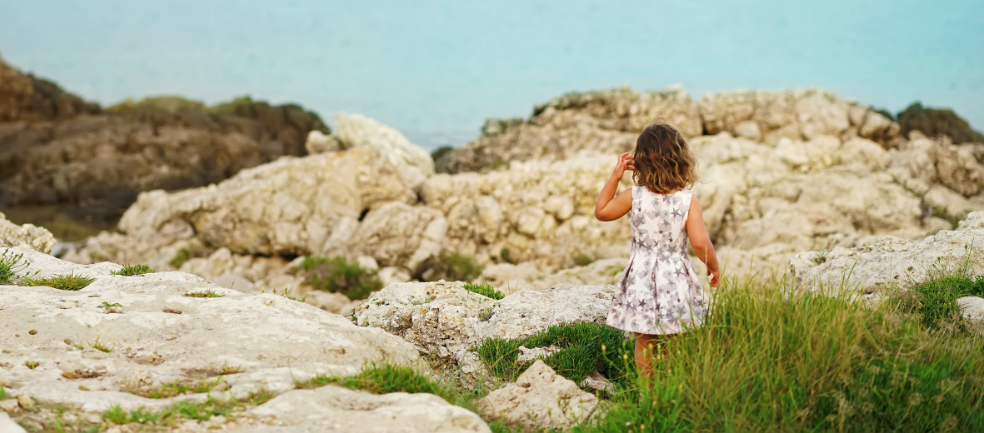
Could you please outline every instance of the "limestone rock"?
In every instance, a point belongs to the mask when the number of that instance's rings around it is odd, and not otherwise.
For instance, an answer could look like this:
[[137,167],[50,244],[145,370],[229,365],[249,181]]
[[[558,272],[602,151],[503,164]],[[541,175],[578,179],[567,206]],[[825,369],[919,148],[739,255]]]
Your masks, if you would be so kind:
[[4,214],[0,212],[0,247],[17,247],[28,248],[45,253],[50,253],[56,242],[51,233],[43,227],[36,227],[31,224],[26,224],[19,226],[7,220]]
[[26,433],[26,430],[11,419],[9,415],[4,411],[0,411],[0,431],[7,433]]
[[400,169],[411,167],[417,170],[418,174],[427,177],[434,173],[433,160],[429,154],[417,145],[413,144],[400,132],[375,120],[359,114],[351,114],[340,112],[336,115],[337,136],[344,149],[364,147],[374,149],[396,167]]
[[586,285],[614,285],[620,280],[622,271],[629,258],[612,258],[594,261],[591,264],[558,270],[542,269],[530,263],[511,264],[505,263],[491,265],[485,268],[481,278],[497,287],[501,287],[503,293],[512,293],[521,289],[530,288],[539,290],[552,287]]
[[532,429],[568,429],[577,424],[587,421],[593,414],[598,404],[598,399],[592,394],[582,391],[576,383],[557,374],[541,360],[537,360],[513,383],[492,392],[479,402],[478,410],[485,416],[491,419],[501,419],[507,424]]
[[967,296],[956,299],[956,302],[961,312],[961,316],[965,319],[973,323],[984,323],[984,298],[973,296]]
[[[380,395],[374,395],[337,386],[331,385],[311,390],[296,390],[287,392],[249,411],[251,415],[278,422],[277,431],[298,432],[372,432],[387,433],[391,432],[422,433],[491,432],[489,428],[479,416],[465,409],[448,403],[436,395],[420,393],[410,394],[400,392]],[[245,429],[250,432],[266,431],[270,429]]]
[[[86,266],[69,263],[32,250],[14,249],[32,263],[17,275],[40,271],[39,277],[71,274],[96,280],[78,292],[42,287],[5,286],[0,326],[6,330],[0,342],[5,361],[13,365],[9,393],[31,396],[40,400],[81,405],[83,410],[107,410],[112,403],[131,411],[141,406],[154,410],[189,396],[160,399],[150,399],[124,392],[151,389],[155,383],[200,381],[203,375],[214,377],[225,367],[239,367],[241,372],[221,378],[229,387],[224,391],[213,391],[214,397],[242,396],[263,388],[276,393],[294,389],[294,379],[304,380],[317,374],[348,375],[357,373],[369,362],[404,364],[416,362],[419,353],[412,345],[381,330],[355,326],[349,319],[274,294],[247,294],[215,286],[196,276],[180,272],[163,272],[127,277],[109,274],[121,266],[107,263]],[[98,306],[105,302],[122,304],[122,313],[108,315]],[[198,298],[183,295],[211,290],[222,297]],[[112,350],[107,353],[90,347],[97,341]],[[28,360],[40,363],[34,370],[22,365]],[[67,370],[79,377],[66,379]],[[91,391],[79,390],[81,384]]]
[[889,236],[882,237],[855,248],[833,248],[823,257],[816,252],[801,253],[789,260],[789,268],[794,280],[805,288],[816,290],[821,288],[834,289],[844,288],[851,289],[857,287],[865,293],[872,293],[891,287],[906,287],[922,281],[931,272],[954,271],[965,267],[971,275],[984,275],[984,255],[979,245],[984,236],[984,212],[974,212],[953,231],[941,231],[920,241],[909,241]]
[[424,265],[439,255],[448,227],[447,221],[439,211],[431,208],[420,206],[413,207],[401,202],[389,202],[368,213],[355,233],[346,241],[335,244],[329,243],[324,249],[330,255],[348,255],[363,254],[373,257],[381,266],[392,267],[399,267],[409,270],[411,275],[419,275],[423,270]]
[[308,154],[335,152],[342,150],[342,145],[335,135],[327,135],[318,130],[311,130],[308,134],[305,144],[305,148]]

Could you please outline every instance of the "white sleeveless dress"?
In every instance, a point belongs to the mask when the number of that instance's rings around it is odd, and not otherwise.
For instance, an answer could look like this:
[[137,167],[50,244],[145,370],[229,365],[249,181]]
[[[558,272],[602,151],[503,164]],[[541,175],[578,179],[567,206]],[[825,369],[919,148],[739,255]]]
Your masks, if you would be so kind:
[[633,186],[630,220],[632,236],[631,253],[623,276],[616,289],[606,322],[610,326],[626,331],[647,334],[676,334],[701,326],[706,315],[706,301],[701,283],[687,253],[688,238],[686,225],[692,198],[692,192],[682,191],[665,195],[653,193],[643,186]]

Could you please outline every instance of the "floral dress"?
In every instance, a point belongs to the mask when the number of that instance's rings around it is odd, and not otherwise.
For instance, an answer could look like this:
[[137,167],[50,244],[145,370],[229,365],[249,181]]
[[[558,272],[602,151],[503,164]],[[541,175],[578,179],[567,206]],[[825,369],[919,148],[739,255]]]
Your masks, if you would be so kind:
[[636,185],[632,191],[632,206],[630,218],[632,237],[631,254],[623,276],[616,289],[606,322],[610,326],[626,331],[647,334],[671,334],[680,333],[701,325],[706,315],[704,292],[700,281],[687,253],[688,235],[685,227],[693,194],[687,190],[665,195],[653,193],[643,186]]

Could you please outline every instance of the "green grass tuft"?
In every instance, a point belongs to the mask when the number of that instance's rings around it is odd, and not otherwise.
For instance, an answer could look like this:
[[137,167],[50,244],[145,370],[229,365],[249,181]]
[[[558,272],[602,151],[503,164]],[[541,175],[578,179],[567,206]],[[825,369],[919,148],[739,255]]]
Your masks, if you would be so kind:
[[505,295],[504,295],[493,287],[491,284],[484,280],[481,284],[465,283],[464,286],[465,289],[470,291],[492,299],[499,300],[503,299]]
[[28,261],[23,258],[23,254],[16,254],[9,250],[0,253],[0,285],[9,285],[13,284],[13,280],[16,276],[16,272],[25,268],[29,265]]
[[94,281],[96,278],[86,278],[72,274],[42,278],[36,278],[24,277],[24,286],[45,286],[68,291],[78,291],[84,288]]
[[90,344],[90,348],[92,348],[101,351],[105,353],[110,353],[114,350],[100,342],[98,336],[94,342]]
[[223,297],[226,295],[215,292],[214,289],[207,289],[206,291],[200,292],[190,292],[183,295],[187,297],[202,298],[218,298]]
[[207,421],[214,416],[221,416],[231,419],[235,419],[235,415],[250,407],[262,404],[276,396],[272,393],[262,390],[239,399],[220,400],[210,396],[203,401],[185,401],[173,404],[158,412],[154,412],[141,408],[134,411],[125,411],[118,406],[114,406],[102,414],[102,418],[110,423],[118,425],[129,424],[141,424],[158,427],[172,427],[186,420]]
[[25,361],[23,365],[27,367],[32,370],[36,368],[36,367],[40,365],[40,363],[35,361]]
[[128,276],[132,276],[145,274],[154,272],[154,270],[147,265],[142,264],[140,265],[130,265],[126,264],[121,270],[111,272],[112,275]]
[[462,254],[456,252],[452,253],[446,251],[442,251],[437,259],[432,263],[431,268],[424,276],[430,281],[436,281],[440,280],[451,281],[471,281],[480,276],[484,268],[474,261],[472,257]]
[[102,308],[107,314],[112,313],[122,313],[123,309],[122,305],[118,303],[114,303],[110,304],[109,302],[104,302],[97,308]]
[[191,242],[188,246],[180,248],[170,262],[170,264],[174,269],[179,270],[185,262],[193,258],[204,258],[209,256],[209,249],[197,242]]
[[953,324],[962,330],[966,330],[966,325],[961,319],[959,307],[955,299],[966,296],[984,297],[984,275],[973,278],[966,276],[964,272],[945,273],[941,272],[933,272],[921,283],[916,285],[907,291],[896,291],[891,298],[902,312],[916,314],[920,317],[922,324],[928,328],[937,329]]
[[573,259],[575,265],[581,267],[589,265],[595,261],[592,258],[586,254],[580,253],[582,254],[576,254]]
[[304,259],[300,266],[306,283],[317,289],[342,294],[353,300],[365,299],[373,292],[382,288],[382,283],[378,277],[376,271],[364,269],[354,260],[350,260],[344,257],[336,257],[330,258],[318,256],[309,256]]
[[199,382],[191,383],[182,383],[177,380],[171,383],[162,383],[159,389],[151,390],[145,397],[156,399],[168,398],[189,393],[207,393],[211,391],[223,381],[221,376],[211,381],[206,378],[202,378]]

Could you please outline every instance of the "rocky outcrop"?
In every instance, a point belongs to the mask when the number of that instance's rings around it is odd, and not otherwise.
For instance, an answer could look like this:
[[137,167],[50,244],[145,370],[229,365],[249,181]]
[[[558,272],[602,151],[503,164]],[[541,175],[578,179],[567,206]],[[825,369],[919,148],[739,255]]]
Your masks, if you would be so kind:
[[[350,375],[358,372],[368,363],[410,364],[419,358],[413,345],[377,329],[356,326],[347,319],[277,295],[251,295],[215,286],[194,275],[178,272],[162,272],[129,277],[110,275],[122,267],[111,263],[84,266],[65,262],[32,250],[13,249],[31,263],[17,274],[22,276],[39,271],[38,277],[70,274],[95,280],[76,293],[48,287],[1,286],[0,325],[5,331],[0,340],[0,381],[6,384],[7,395],[30,395],[39,400],[78,405],[87,411],[103,411],[116,403],[126,410],[161,408],[182,399],[205,397],[198,394],[151,400],[145,396],[163,383],[198,383],[204,375],[213,380],[225,372],[212,395],[218,398],[243,397],[262,388],[276,393],[294,389],[294,380],[303,380],[318,375]],[[212,291],[217,297],[189,297],[185,295]],[[27,361],[38,363],[33,369],[24,365]]]
[[405,183],[415,189],[427,177],[434,173],[434,162],[428,153],[418,146],[412,143],[400,132],[375,120],[359,114],[351,114],[340,112],[335,117],[337,130],[336,135],[341,145],[341,149],[347,149],[365,147],[373,149],[402,171],[412,168],[416,173],[403,173]]
[[521,338],[546,330],[549,326],[567,323],[590,322],[603,323],[613,292],[613,286],[579,286],[540,290],[523,290],[506,296],[501,300],[494,300],[466,290],[461,282],[440,282],[431,283],[411,283],[393,284],[377,292],[354,310],[353,315],[360,326],[379,327],[414,344],[435,363],[457,365],[466,375],[482,368],[481,362],[472,350],[486,338]]
[[908,136],[911,131],[919,131],[923,134],[933,137],[947,136],[952,143],[962,143],[971,142],[984,143],[984,134],[973,130],[966,121],[951,110],[945,109],[924,108],[921,103],[917,102],[898,114],[898,120],[902,133]]
[[[279,426],[277,431],[302,432],[390,432],[421,433],[440,432],[444,433],[487,432],[491,431],[484,421],[477,415],[463,408],[452,405],[435,395],[419,393],[409,394],[401,392],[377,395],[351,390],[337,386],[330,385],[312,390],[296,390],[287,392],[249,411],[250,416],[260,417],[267,424]],[[247,432],[269,431],[268,428],[242,429]]]
[[800,253],[788,261],[790,272],[795,282],[805,288],[813,290],[859,289],[864,293],[873,293],[890,288],[905,288],[918,283],[934,273],[943,273],[963,270],[972,275],[984,275],[984,250],[979,246],[984,240],[984,212],[973,212],[954,230],[941,231],[920,241],[911,241],[889,236],[873,239],[854,248],[836,248],[823,252],[816,251]]
[[478,408],[483,415],[494,420],[501,420],[508,425],[519,426],[529,429],[556,429],[567,430],[576,425],[582,425],[588,421],[598,406],[599,400],[595,395],[581,390],[576,383],[559,375],[541,360],[536,360],[515,382],[492,392],[480,401]]
[[44,253],[50,253],[56,242],[51,233],[43,227],[37,227],[31,224],[17,225],[7,220],[4,214],[0,212],[0,248],[18,247],[31,249]]
[[329,132],[318,116],[295,105],[274,106],[244,98],[211,107],[177,97],[157,97],[135,102],[127,101],[104,111],[62,91],[52,84],[24,75],[5,65],[0,65],[0,179],[0,207],[22,204],[66,203],[84,207],[91,216],[118,216],[121,209],[131,204],[139,192],[157,189],[181,189],[219,182],[243,169],[271,161],[283,155],[303,155],[305,140],[310,130]]

